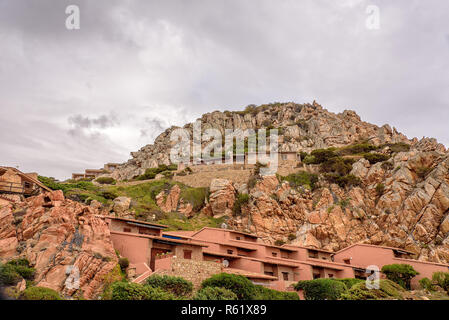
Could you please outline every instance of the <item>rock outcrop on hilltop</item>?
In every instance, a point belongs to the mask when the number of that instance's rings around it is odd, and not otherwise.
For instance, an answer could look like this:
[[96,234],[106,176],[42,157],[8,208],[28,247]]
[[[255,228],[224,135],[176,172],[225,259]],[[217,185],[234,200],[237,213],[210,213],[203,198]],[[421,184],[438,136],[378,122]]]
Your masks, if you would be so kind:
[[[343,146],[364,140],[376,145],[401,142],[415,145],[422,151],[445,151],[444,145],[438,144],[434,139],[411,140],[387,124],[381,127],[361,121],[360,117],[353,111],[347,110],[339,114],[331,113],[314,101],[312,104],[278,103],[259,106],[249,106],[246,110],[241,112],[217,111],[205,114],[200,118],[202,125],[202,130],[213,128],[217,129],[224,135],[225,129],[246,129],[277,128],[281,129],[279,133],[279,151],[302,151],[309,152],[314,149]],[[122,165],[111,174],[117,180],[130,179],[144,173],[145,169],[157,166],[161,164],[170,164],[170,149],[172,145],[170,138],[171,132],[179,127],[171,127],[158,136],[152,144],[146,145],[138,151],[131,153],[132,159]],[[193,123],[188,123],[184,127],[193,136]],[[208,143],[203,141],[203,145]]]
[[[319,172],[319,178],[316,188],[298,188],[275,176],[259,178],[255,184],[241,186],[222,179],[212,181],[208,200],[201,213],[216,217],[225,217],[232,228],[254,233],[271,243],[281,241],[331,250],[337,250],[357,242],[400,247],[416,252],[420,259],[449,263],[449,159],[445,147],[432,138],[410,139],[387,124],[381,127],[362,121],[354,111],[347,110],[339,114],[330,113],[315,102],[312,104],[279,103],[259,106],[250,106],[242,112],[212,112],[201,116],[202,129],[215,128],[224,133],[225,129],[244,129],[279,128],[279,151],[310,152],[314,150],[333,147],[340,148],[361,142],[378,147],[377,152],[391,158],[373,164],[362,156],[348,156],[355,159],[349,176],[360,179],[357,185],[342,186],[325,178],[318,165],[305,166],[297,170]],[[170,134],[176,127],[172,127],[163,132],[152,145],[147,145],[137,152],[132,153],[133,158],[121,166],[113,174],[116,179],[129,179],[143,173],[146,168],[169,163]],[[181,211],[178,204],[179,192],[173,190],[158,195],[158,205],[165,211]],[[390,150],[392,144],[406,145],[406,150]],[[249,194],[245,203],[236,203],[242,193]],[[193,123],[183,126],[192,134]]]
[[[117,264],[117,259],[110,236],[109,229],[104,221],[95,215],[101,213],[96,209],[64,198],[62,191],[56,191],[29,198],[24,201],[0,207],[0,260],[7,260],[21,258],[26,258],[36,270],[35,284],[56,290],[66,296],[81,296],[86,299],[93,299],[102,291],[106,275],[112,271]],[[77,275],[79,271],[79,283]]]

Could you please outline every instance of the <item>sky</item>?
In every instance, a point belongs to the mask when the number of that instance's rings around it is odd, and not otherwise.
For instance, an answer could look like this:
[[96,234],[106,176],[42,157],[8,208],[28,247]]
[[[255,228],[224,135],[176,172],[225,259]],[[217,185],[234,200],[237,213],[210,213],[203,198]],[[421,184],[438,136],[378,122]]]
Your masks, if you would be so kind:
[[[219,110],[242,110],[246,105],[293,101],[299,103],[316,101],[329,111],[338,113],[346,109],[355,110],[363,120],[379,125],[390,124],[410,138],[434,137],[449,147],[449,1],[445,0],[225,0],[135,0],[69,0],[0,0],[0,165],[14,166],[23,171],[64,179],[87,168],[99,168],[108,162],[126,162],[131,153],[150,143],[167,127],[194,121],[204,113]],[[75,4],[79,9],[79,29],[67,29],[66,7]]]

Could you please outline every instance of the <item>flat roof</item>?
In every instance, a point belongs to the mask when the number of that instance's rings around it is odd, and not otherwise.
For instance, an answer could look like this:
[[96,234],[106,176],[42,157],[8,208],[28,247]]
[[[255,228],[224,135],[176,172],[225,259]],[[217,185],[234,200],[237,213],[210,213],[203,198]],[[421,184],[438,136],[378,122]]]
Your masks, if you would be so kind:
[[96,215],[97,217],[105,219],[117,220],[134,223],[147,225],[152,226],[160,227],[160,229],[168,228],[168,226],[160,224],[154,223],[149,222],[140,220],[124,218],[111,216],[97,215]]
[[322,252],[334,254],[335,252],[323,249],[321,249],[313,247],[309,247],[297,245],[288,244],[284,244],[282,247],[286,246],[293,247],[301,248],[309,250],[313,250]]
[[207,247],[207,245],[191,241],[184,240],[172,239],[144,234],[140,234],[128,232],[115,231],[111,230],[110,231],[111,234],[116,234],[135,237],[139,237],[143,238],[152,239],[161,242],[177,244],[185,244],[194,246]]
[[229,229],[216,228],[210,227],[204,227],[194,233],[193,235],[192,233],[192,237],[202,231],[206,229],[215,230],[223,231],[226,232],[230,232],[237,233],[250,236],[254,238],[259,238],[259,237],[253,234],[248,233],[235,230]]
[[416,254],[415,252],[409,251],[405,249],[394,247],[385,246],[368,244],[364,243],[355,243],[357,244],[353,244],[340,250],[335,253],[336,254],[343,252],[353,247],[358,246],[364,246],[377,248],[388,249],[398,251],[400,251],[411,254]]

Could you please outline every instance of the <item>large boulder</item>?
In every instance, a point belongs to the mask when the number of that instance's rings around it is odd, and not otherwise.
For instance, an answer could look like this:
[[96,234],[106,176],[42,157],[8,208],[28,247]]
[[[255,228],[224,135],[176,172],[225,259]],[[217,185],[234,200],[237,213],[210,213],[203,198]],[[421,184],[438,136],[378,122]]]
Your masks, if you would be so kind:
[[[26,258],[36,270],[35,282],[37,286],[43,286],[56,290],[66,296],[82,295],[86,299],[92,299],[98,296],[102,291],[106,275],[110,273],[117,264],[117,258],[112,243],[108,226],[104,220],[98,217],[100,213],[97,209],[66,199],[60,191],[55,191],[29,198],[23,202],[5,207],[0,210],[0,260]],[[71,276],[76,275],[75,282],[67,280]]]
[[119,216],[124,216],[130,208],[131,202],[131,198],[122,196],[120,197],[118,197],[113,200],[113,211]]
[[215,179],[211,181],[210,190],[209,204],[208,205],[213,216],[213,217],[217,218],[225,216],[232,216],[233,209],[235,201],[235,195],[236,191],[233,185],[229,180],[223,179]]

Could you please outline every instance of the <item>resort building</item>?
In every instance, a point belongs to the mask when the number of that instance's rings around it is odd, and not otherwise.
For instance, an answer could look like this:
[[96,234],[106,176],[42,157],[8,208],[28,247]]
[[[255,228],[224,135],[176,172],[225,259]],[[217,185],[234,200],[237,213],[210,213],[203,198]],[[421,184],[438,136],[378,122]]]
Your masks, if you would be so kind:
[[[213,273],[225,272],[244,275],[255,283],[279,290],[292,290],[292,285],[300,280],[310,280],[320,278],[358,278],[365,279],[368,275],[365,268],[375,264],[380,270],[384,264],[405,263],[412,265],[420,274],[412,280],[412,287],[417,287],[417,281],[423,277],[431,277],[434,271],[449,271],[449,265],[414,260],[412,253],[402,249],[362,244],[356,244],[336,252],[319,249],[293,245],[276,246],[263,243],[258,237],[252,234],[231,230],[206,227],[196,231],[164,231],[166,226],[142,221],[104,216],[99,216],[108,221],[113,243],[122,256],[127,257],[130,262],[130,268],[135,270],[135,282],[142,282],[152,273],[174,272],[182,260],[183,265],[189,263],[202,264],[194,276],[199,278],[198,283],[206,278],[201,269],[207,269]],[[186,276],[178,271],[178,276]]]
[[37,195],[44,191],[52,191],[39,181],[37,173],[24,173],[17,169],[12,167],[8,167],[0,166],[0,204],[4,202],[9,202],[19,200],[20,197],[24,197],[33,196]]

